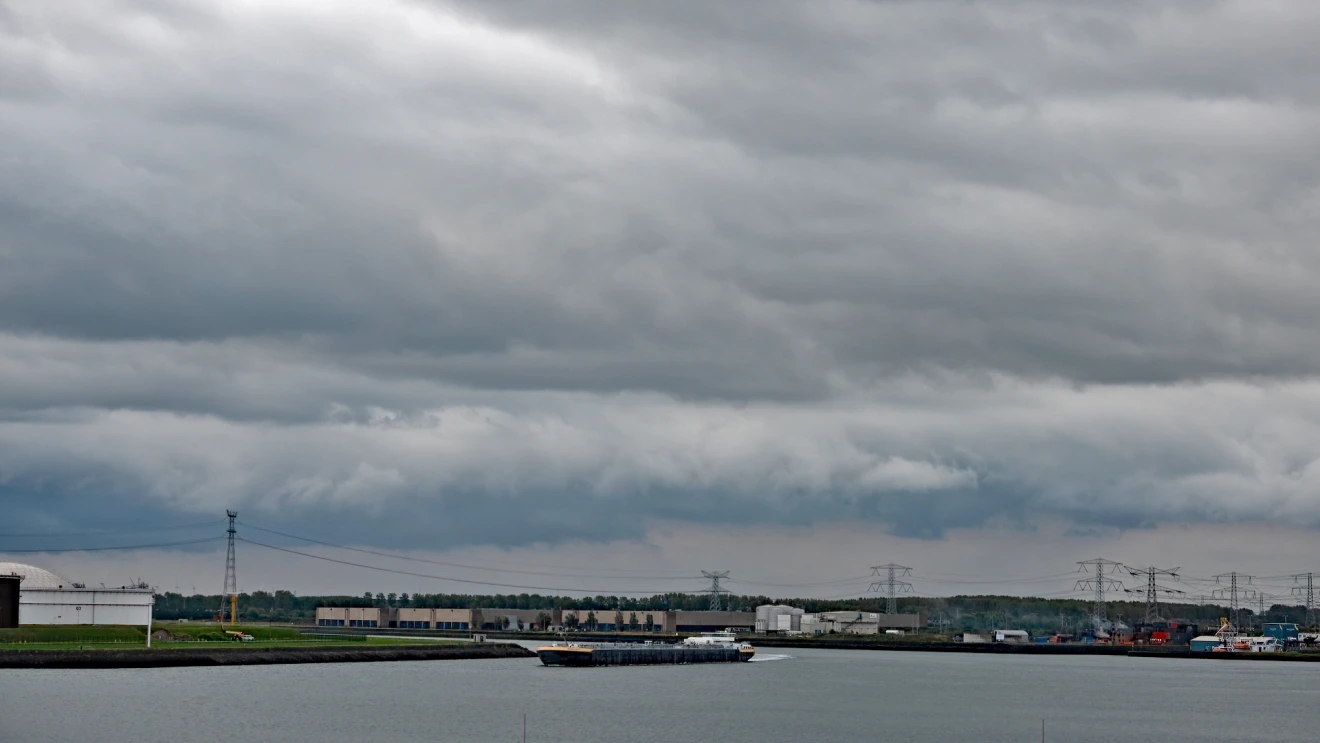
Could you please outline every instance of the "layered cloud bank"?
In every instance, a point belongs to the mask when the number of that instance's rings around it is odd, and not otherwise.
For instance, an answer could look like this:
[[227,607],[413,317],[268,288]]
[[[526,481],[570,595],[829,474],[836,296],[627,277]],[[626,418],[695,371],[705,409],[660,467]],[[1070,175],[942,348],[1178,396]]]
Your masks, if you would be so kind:
[[1312,78],[1320,11],[1312,2],[676,3],[611,2],[110,2],[91,8],[18,0],[0,11],[0,495],[30,527],[76,525],[129,506],[162,521],[234,507],[327,529],[353,515],[357,540],[425,546],[640,537],[648,519],[704,524],[874,521],[908,537],[1059,519],[1078,528],[1207,522],[1320,525],[1320,251],[1316,250],[1320,92]]

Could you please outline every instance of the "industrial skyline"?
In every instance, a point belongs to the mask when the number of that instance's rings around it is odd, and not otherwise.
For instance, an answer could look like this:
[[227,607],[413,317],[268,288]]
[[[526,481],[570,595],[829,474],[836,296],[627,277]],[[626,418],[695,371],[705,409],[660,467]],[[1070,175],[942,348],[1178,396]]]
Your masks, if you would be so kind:
[[[195,532],[224,527],[223,535],[145,544],[72,548],[72,552],[23,553],[48,556],[63,554],[85,555],[173,549],[216,541],[227,542],[219,614],[232,615],[237,595],[255,589],[237,585],[236,549],[245,549],[244,557],[275,554],[286,561],[325,564],[339,568],[345,580],[359,580],[363,572],[371,574],[373,584],[400,578],[417,585],[411,592],[433,593],[654,596],[668,594],[707,595],[710,611],[725,609],[725,595],[760,595],[789,598],[864,599],[879,595],[881,612],[893,614],[901,595],[932,598],[955,595],[1015,595],[1053,599],[1068,598],[1091,602],[1090,621],[1096,628],[1110,624],[1106,601],[1127,599],[1129,593],[1145,597],[1144,621],[1158,620],[1161,596],[1169,603],[1185,603],[1171,598],[1196,594],[1218,600],[1234,623],[1241,622],[1241,608],[1255,605],[1257,616],[1278,599],[1285,606],[1295,597],[1309,612],[1314,613],[1314,592],[1303,593],[1297,582],[1313,572],[1258,576],[1238,571],[1200,576],[1175,568],[1142,567],[1104,558],[1078,561],[1076,572],[1009,577],[1000,573],[984,578],[964,574],[925,573],[894,563],[869,567],[869,574],[820,576],[811,582],[779,582],[734,574],[729,570],[667,571],[655,566],[639,571],[608,564],[557,565],[540,561],[523,565],[507,560],[466,562],[349,545],[240,520],[236,511],[228,510],[223,520],[178,525],[158,532]],[[87,538],[88,534],[8,534],[9,539]],[[96,538],[139,536],[132,531],[121,534],[101,533]],[[1157,576],[1178,584],[1174,587],[1157,583]],[[190,583],[191,593],[208,593],[204,583],[200,592]],[[1138,579],[1125,586],[1123,577]],[[167,586],[155,585],[162,592],[170,590]],[[445,590],[437,586],[459,586]]]

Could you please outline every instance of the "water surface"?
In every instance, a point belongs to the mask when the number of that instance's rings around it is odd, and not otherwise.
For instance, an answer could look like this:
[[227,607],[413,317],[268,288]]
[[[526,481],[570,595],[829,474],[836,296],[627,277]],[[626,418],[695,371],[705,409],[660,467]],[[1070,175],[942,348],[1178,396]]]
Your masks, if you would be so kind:
[[773,649],[791,657],[743,664],[582,669],[544,667],[533,659],[91,671],[0,670],[0,740],[33,743],[100,741],[144,743],[363,743],[521,741],[523,713],[528,719],[528,740],[585,743],[749,741],[863,741],[1023,743],[1040,740],[1041,718],[1046,719],[1046,740],[1072,743],[1246,741],[1295,743],[1320,741],[1320,664],[1090,657],[1049,657]]

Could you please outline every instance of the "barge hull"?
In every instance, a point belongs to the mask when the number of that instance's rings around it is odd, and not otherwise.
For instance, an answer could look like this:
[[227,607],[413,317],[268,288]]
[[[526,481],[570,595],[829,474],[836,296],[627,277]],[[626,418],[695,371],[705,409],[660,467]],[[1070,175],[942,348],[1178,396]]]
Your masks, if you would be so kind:
[[571,648],[545,647],[537,649],[537,654],[546,666],[611,666],[716,663],[732,663],[750,661],[754,653],[751,649],[708,647],[660,647],[643,646],[635,648]]

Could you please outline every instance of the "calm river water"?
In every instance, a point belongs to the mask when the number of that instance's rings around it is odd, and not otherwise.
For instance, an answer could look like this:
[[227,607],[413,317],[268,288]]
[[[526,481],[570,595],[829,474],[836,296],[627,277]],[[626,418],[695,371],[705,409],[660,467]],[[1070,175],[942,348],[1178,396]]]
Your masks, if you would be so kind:
[[534,659],[98,671],[0,671],[0,740],[30,743],[93,741],[136,743],[388,743],[521,741],[523,714],[528,720],[527,740],[584,743],[748,741],[861,741],[1027,743],[1040,740],[1041,718],[1046,718],[1046,740],[1072,743],[1245,741],[1313,743],[1320,739],[1320,664],[1133,659],[1118,657],[1025,657],[788,649],[792,657],[729,665],[579,669],[545,668]]

